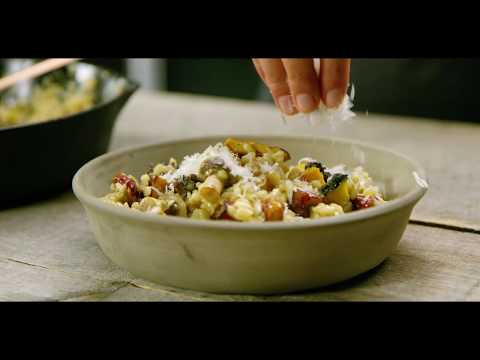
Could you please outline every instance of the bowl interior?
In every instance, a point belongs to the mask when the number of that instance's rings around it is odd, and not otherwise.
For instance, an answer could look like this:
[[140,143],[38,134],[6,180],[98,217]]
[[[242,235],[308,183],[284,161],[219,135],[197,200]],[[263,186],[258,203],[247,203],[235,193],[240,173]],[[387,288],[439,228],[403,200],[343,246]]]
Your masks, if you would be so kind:
[[[239,138],[247,138],[252,140],[282,147],[288,151],[292,157],[291,163],[295,162],[304,157],[312,157],[322,162],[325,166],[330,167],[343,164],[351,169],[360,165],[364,167],[385,193],[387,199],[396,199],[421,188],[423,184],[419,183],[419,179],[425,179],[425,174],[422,168],[404,156],[368,145],[339,139],[301,137],[263,136],[235,136]],[[105,195],[109,190],[112,176],[121,171],[138,177],[145,172],[148,167],[159,162],[167,162],[172,157],[181,161],[185,155],[201,152],[210,145],[224,141],[224,137],[217,136],[198,139],[189,139],[176,141],[108,154],[96,159],[85,166],[79,173],[77,177],[78,186],[88,194],[97,197]]]
[[[100,105],[111,101],[123,94],[127,92],[132,92],[136,89],[137,85],[127,79],[116,73],[98,66],[82,62],[78,62],[31,80],[21,82],[14,86],[0,93],[0,103],[9,104],[13,104],[20,101],[24,102],[28,102],[32,95],[34,87],[47,81],[63,85],[74,82],[80,86],[95,78],[97,84],[94,106]],[[0,62],[0,77],[20,70],[35,63],[37,60],[29,59],[2,59]]]

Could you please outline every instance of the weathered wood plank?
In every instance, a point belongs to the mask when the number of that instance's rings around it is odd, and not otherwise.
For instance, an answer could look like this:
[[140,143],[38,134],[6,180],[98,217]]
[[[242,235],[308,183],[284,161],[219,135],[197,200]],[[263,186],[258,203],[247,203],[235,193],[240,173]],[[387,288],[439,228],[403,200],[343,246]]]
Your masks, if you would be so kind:
[[415,225],[410,225],[397,250],[386,262],[369,272],[349,281],[323,289],[299,294],[276,296],[238,296],[207,294],[164,287],[141,280],[133,280],[131,284],[97,300],[110,301],[455,301],[459,300],[480,301],[480,235]]
[[[65,300],[65,301],[86,302],[96,302],[100,301],[109,302],[152,302],[150,301],[159,302],[188,302],[201,301],[202,298],[191,296],[187,293],[178,292],[173,289],[170,291],[163,291],[159,289],[154,290],[137,286],[138,285],[129,284],[110,292],[101,292],[84,296],[76,297]],[[207,298],[206,297],[204,301],[213,301]]]
[[91,293],[111,293],[118,288],[127,285],[123,282],[101,280],[87,276],[54,270],[38,265],[19,262],[11,259],[0,258],[0,301],[57,301]]
[[449,224],[454,226],[467,227],[480,231],[480,194],[475,187],[476,179],[480,178],[480,167],[475,165],[480,158],[478,148],[480,137],[480,125],[376,115],[361,115],[346,124],[337,124],[335,130],[328,124],[312,128],[306,119],[300,118],[288,121],[288,125],[284,126],[277,112],[271,105],[253,102],[229,100],[218,98],[171,94],[157,94],[141,92],[132,101],[122,115],[116,130],[113,148],[158,142],[160,140],[201,135],[221,135],[237,132],[248,134],[314,134],[352,138],[377,144],[402,152],[417,160],[425,166],[428,172],[431,187],[427,195],[415,210],[413,218],[424,221]]
[[130,277],[127,272],[120,269],[107,260],[98,246],[90,229],[82,207],[73,194],[67,193],[54,198],[31,205],[0,212],[0,258],[9,258],[28,263],[36,264],[51,269],[85,276],[107,281],[128,281]]

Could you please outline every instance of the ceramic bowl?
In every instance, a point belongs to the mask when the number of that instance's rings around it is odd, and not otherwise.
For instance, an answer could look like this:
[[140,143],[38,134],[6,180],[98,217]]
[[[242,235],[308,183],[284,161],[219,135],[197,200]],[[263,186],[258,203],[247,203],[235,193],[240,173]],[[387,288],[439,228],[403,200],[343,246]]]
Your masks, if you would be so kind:
[[427,190],[426,175],[421,166],[400,154],[365,144],[339,139],[285,136],[256,136],[234,135],[239,138],[248,138],[259,142],[281,146],[291,152],[293,162],[307,156],[319,159],[328,166],[343,164],[352,167],[362,164],[374,179],[383,184],[389,202],[381,206],[338,216],[298,223],[242,223],[226,221],[204,221],[146,214],[104,203],[99,197],[108,193],[112,175],[120,171],[139,176],[152,163],[168,161],[171,156],[181,160],[185,155],[203,151],[207,146],[225,140],[219,137],[208,137],[165,142],[150,146],[113,152],[93,160],[80,169],[73,179],[73,190],[85,209],[94,234],[104,253],[115,263],[137,276],[159,284],[206,292],[237,294],[273,294],[294,292],[321,287],[346,280],[374,268],[392,254],[403,235],[414,207]]

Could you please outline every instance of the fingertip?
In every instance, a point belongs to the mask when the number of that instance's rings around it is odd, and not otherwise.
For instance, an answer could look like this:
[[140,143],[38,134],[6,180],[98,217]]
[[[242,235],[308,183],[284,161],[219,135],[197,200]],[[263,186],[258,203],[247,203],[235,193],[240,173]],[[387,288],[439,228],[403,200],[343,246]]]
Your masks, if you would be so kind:
[[299,112],[306,114],[310,113],[318,109],[320,98],[320,87],[318,81],[317,72],[316,72],[313,59],[282,59],[287,75],[289,87],[292,95],[293,95],[296,107]]
[[315,99],[311,94],[303,93],[302,94],[298,94],[295,98],[297,107],[300,112],[308,114],[314,111],[318,108],[318,100]]
[[297,112],[292,96],[288,95],[279,96],[276,100],[277,105],[282,112],[286,115],[295,115]]
[[320,80],[321,86],[322,99],[327,108],[334,108],[339,106],[342,102],[347,92],[350,75],[350,59],[322,59]]
[[325,105],[329,108],[335,108],[339,106],[343,100],[345,95],[345,92],[339,89],[332,89],[327,92],[325,101]]

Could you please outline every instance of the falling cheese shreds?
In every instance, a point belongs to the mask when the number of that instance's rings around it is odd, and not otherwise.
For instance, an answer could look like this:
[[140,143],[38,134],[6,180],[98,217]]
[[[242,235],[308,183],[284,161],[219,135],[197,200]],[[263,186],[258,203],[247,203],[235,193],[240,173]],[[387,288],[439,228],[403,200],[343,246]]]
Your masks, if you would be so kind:
[[310,121],[313,125],[315,125],[320,122],[328,122],[333,125],[333,124],[347,121],[357,115],[351,110],[353,107],[353,103],[349,96],[346,94],[343,100],[340,105],[336,108],[327,108],[321,101],[319,108],[316,112],[311,114]]

